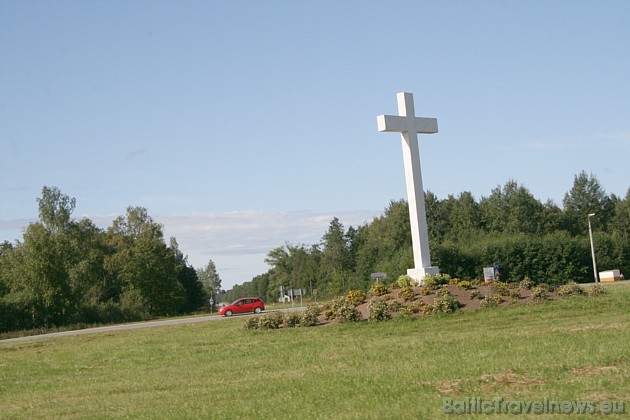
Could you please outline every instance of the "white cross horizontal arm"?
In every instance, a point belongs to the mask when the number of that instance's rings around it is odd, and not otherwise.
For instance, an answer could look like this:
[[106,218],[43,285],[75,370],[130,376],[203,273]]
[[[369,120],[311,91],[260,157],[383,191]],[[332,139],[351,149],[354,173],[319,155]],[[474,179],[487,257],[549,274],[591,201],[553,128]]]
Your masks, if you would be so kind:
[[377,116],[378,132],[409,132],[425,134],[433,134],[438,132],[437,118],[412,117],[404,116],[399,116],[382,115]]

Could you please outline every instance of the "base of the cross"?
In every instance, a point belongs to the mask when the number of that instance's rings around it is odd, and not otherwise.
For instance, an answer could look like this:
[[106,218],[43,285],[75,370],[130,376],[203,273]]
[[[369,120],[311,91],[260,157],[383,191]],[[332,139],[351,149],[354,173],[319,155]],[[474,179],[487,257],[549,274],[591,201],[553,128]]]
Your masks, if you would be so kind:
[[434,275],[440,273],[439,267],[431,266],[432,267],[427,267],[408,269],[406,274],[413,279],[419,282],[422,286],[424,277],[429,274]]

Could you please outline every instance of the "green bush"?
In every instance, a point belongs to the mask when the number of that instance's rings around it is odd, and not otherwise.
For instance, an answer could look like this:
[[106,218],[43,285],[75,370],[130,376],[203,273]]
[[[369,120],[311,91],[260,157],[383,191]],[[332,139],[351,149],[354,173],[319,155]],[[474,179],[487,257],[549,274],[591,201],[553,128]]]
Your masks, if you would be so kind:
[[371,322],[378,322],[387,320],[391,317],[389,305],[383,300],[378,298],[374,298],[369,300],[368,307],[368,320]]
[[484,298],[482,294],[477,290],[473,290],[470,294],[470,298],[473,299],[482,299]]
[[573,282],[570,282],[566,284],[559,287],[556,291],[559,295],[563,296],[578,295],[583,295],[584,291],[577,283]]
[[525,277],[519,284],[519,287],[522,289],[531,289],[533,286],[534,288],[534,283],[529,277]]
[[502,296],[508,296],[510,292],[507,283],[506,283],[499,281],[494,281],[490,283],[490,290],[491,290],[493,294],[498,294]]
[[290,328],[296,327],[300,326],[301,320],[301,314],[296,312],[289,312],[284,315],[283,325]]
[[401,303],[397,301],[393,301],[388,303],[388,307],[390,312],[399,312],[400,310],[404,305]]
[[407,275],[402,275],[400,276],[399,276],[396,282],[400,288],[410,287],[417,286],[418,282]]
[[246,330],[251,330],[258,329],[259,327],[259,317],[247,317],[245,320],[243,325]]
[[427,274],[423,279],[423,284],[432,288],[439,285],[445,285],[450,283],[451,277],[447,274],[437,274],[433,275],[431,274]]
[[433,305],[435,313],[449,313],[457,311],[461,305],[459,301],[446,289],[442,289],[437,292],[436,298]]
[[370,290],[369,294],[373,297],[383,296],[389,293],[388,289],[384,286],[380,285],[373,285]]
[[360,313],[355,307],[347,303],[339,308],[337,312],[337,317],[343,322],[355,322],[363,320]]
[[275,312],[258,317],[258,325],[260,329],[276,329],[280,328],[283,324],[284,318],[283,314],[279,312]]
[[415,299],[415,292],[414,292],[412,287],[408,286],[409,287],[406,287],[398,293],[398,298],[402,298],[406,301],[410,301]]
[[498,306],[499,304],[503,302],[502,296],[499,294],[493,294],[495,295],[490,295],[485,297],[480,304],[481,309],[482,308],[489,308]]
[[308,305],[302,314],[300,324],[302,326],[308,327],[317,325],[319,315],[322,309],[317,305]]
[[460,281],[456,283],[458,288],[468,290],[472,289],[474,287],[470,281]]
[[540,286],[533,287],[531,290],[532,300],[535,302],[540,302],[544,301],[548,299],[547,292],[548,291],[546,287],[542,287],[539,285]]
[[351,290],[353,291],[349,291],[345,299],[348,303],[352,305],[357,306],[365,302],[366,298],[367,297],[365,292],[360,290]]
[[431,294],[432,290],[430,286],[424,285],[419,287],[419,294],[423,296],[427,296]]
[[596,284],[594,285],[588,289],[588,293],[587,291],[588,296],[599,296],[607,293],[607,290],[600,284]]
[[413,316],[414,312],[412,308],[408,307],[402,307],[400,311],[400,316],[404,318],[407,318]]

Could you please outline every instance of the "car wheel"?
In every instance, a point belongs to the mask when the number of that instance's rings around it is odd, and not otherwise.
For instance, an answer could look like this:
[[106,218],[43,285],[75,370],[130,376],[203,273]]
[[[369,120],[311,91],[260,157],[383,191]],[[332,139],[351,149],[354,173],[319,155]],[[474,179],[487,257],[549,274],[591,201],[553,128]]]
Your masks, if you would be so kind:
[[256,314],[260,314],[262,310],[260,307],[256,307],[254,311]]
[[228,317],[232,316],[232,312],[231,310],[227,310],[225,313],[225,316]]

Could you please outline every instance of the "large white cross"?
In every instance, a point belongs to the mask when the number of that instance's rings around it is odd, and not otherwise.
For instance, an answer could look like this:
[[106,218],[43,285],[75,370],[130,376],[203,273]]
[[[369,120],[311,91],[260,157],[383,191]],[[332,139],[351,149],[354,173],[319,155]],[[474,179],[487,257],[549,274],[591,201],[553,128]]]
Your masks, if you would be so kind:
[[415,268],[408,270],[408,276],[421,282],[426,274],[439,274],[439,268],[431,266],[431,262],[426,218],[425,201],[422,180],[417,133],[426,134],[433,134],[438,132],[437,119],[433,118],[427,118],[415,117],[413,97],[411,93],[402,92],[397,94],[399,116],[377,115],[378,131],[383,132],[401,132],[403,156],[406,179],[412,238],[412,244]]

